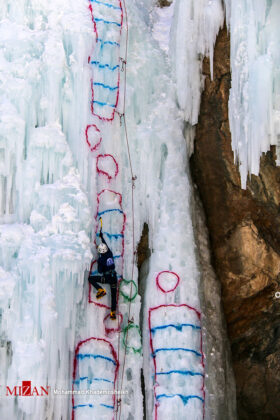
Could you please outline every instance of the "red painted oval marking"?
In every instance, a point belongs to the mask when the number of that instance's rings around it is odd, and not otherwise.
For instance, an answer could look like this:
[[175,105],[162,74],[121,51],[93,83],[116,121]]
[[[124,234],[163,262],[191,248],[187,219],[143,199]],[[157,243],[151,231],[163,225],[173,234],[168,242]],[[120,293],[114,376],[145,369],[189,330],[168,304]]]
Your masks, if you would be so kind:
[[[175,291],[178,286],[180,281],[180,277],[174,272],[170,271],[166,270],[168,271],[162,271],[157,275],[156,280],[156,284],[159,289],[164,293],[169,293]],[[176,284],[172,287],[168,289],[167,288],[165,284],[166,283],[170,281],[171,280],[167,280],[166,282],[166,274],[170,274],[172,282]]]
[[96,167],[98,174],[102,174],[106,176],[107,177],[109,181],[117,176],[119,172],[119,167],[117,162],[115,158],[110,154],[104,154],[102,155],[98,155],[97,158],[96,163]]
[[91,151],[95,151],[98,148],[102,141],[102,138],[101,133],[98,127],[94,124],[91,124],[87,126],[85,131],[86,141]]

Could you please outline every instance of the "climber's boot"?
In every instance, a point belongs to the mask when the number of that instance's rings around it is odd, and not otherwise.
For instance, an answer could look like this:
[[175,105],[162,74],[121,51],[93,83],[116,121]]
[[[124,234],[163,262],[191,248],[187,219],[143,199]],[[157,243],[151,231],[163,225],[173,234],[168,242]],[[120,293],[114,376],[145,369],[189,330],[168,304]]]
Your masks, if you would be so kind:
[[112,320],[116,320],[116,311],[111,311],[110,316],[110,317]]
[[96,298],[99,299],[106,295],[106,293],[105,289],[102,288],[98,289],[98,290],[96,294]]

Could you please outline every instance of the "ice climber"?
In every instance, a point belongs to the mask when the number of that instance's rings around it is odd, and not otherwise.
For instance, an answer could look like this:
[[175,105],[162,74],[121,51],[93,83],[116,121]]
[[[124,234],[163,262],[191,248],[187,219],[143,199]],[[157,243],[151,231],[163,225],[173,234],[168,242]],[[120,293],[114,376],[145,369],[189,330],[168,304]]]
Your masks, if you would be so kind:
[[108,246],[103,236],[102,229],[101,227],[100,231],[100,235],[101,243],[97,246],[98,254],[98,271],[101,275],[93,275],[90,271],[88,281],[94,286],[97,291],[96,298],[99,299],[106,295],[105,288],[101,287],[99,283],[104,284],[110,284],[111,292],[111,307],[110,318],[114,320],[116,319],[117,288],[117,273],[116,275],[114,260],[112,252]]

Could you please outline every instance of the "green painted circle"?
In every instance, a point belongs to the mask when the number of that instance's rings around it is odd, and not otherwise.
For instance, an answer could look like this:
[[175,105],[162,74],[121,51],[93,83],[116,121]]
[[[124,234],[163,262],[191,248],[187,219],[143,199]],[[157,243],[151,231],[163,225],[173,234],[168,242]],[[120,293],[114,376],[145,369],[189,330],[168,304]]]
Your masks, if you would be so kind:
[[124,328],[123,333],[123,344],[126,350],[133,350],[134,353],[141,353],[142,351],[142,346],[141,344],[139,348],[136,348],[132,346],[127,345],[126,338],[129,330],[133,328],[137,329],[137,331],[139,332],[140,340],[141,343],[141,334],[140,327],[137,325],[133,323],[130,323]]
[[[121,295],[126,301],[131,302],[136,298],[138,291],[138,289],[136,283],[135,284],[134,280],[127,280],[123,278],[120,283],[119,290],[119,291]],[[135,291],[133,295],[131,296],[130,296],[123,292],[122,287],[123,284],[127,285],[128,284],[133,284]]]

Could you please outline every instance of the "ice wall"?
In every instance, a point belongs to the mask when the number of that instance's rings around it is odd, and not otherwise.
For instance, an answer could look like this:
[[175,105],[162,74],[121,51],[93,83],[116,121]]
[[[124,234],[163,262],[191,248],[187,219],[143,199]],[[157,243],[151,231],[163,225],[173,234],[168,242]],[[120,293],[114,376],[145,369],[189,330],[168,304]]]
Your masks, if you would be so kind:
[[[121,419],[126,418],[138,420],[143,419],[143,408],[140,377],[142,362],[142,347],[139,323],[140,301],[137,291],[137,274],[134,250],[137,243],[133,239],[132,187],[131,171],[128,159],[128,149],[124,134],[124,112],[125,74],[127,23],[124,1],[116,0],[99,1],[99,0],[88,1],[88,17],[91,22],[93,45],[88,45],[88,66],[91,76],[89,83],[91,91],[91,98],[84,97],[89,111],[82,139],[86,145],[90,164],[91,175],[93,182],[89,191],[93,205],[92,223],[94,228],[93,242],[99,244],[100,217],[102,217],[104,237],[113,253],[119,285],[117,321],[110,320],[110,287],[106,286],[107,294],[101,301],[96,299],[96,290],[92,287],[86,287],[88,294],[86,309],[76,334],[75,355],[73,362],[73,391],[80,392],[88,389],[93,393],[89,395],[74,394],[72,401],[72,420],[101,419]],[[91,266],[91,273],[96,276],[97,272],[96,250]],[[104,395],[97,394],[99,390],[106,391]],[[135,235],[139,229],[137,225]]]
[[[184,132],[188,145],[188,153],[192,151],[192,142],[195,132],[195,123],[198,117],[201,90],[204,82],[201,74],[203,57],[199,51],[210,56],[211,70],[213,75],[213,52],[216,36],[224,20],[221,2],[211,2],[197,3],[173,1],[171,7],[153,11],[153,35],[163,50],[168,53],[167,58],[171,57],[171,64],[177,89],[183,99],[180,103],[177,92],[178,104],[183,112],[179,115],[186,121]],[[220,294],[219,285],[212,270],[208,248],[207,235],[204,224],[204,219],[198,205],[193,207],[193,223],[195,227],[195,236],[197,243],[197,252],[199,256],[200,283],[199,290],[202,294],[199,306],[189,300],[187,304],[194,305],[197,309],[201,308],[201,312],[204,359],[206,372],[205,379],[205,418],[236,419],[235,394],[235,387],[225,329],[220,311]],[[153,292],[158,294],[158,299],[162,299],[161,304],[182,302],[178,296],[178,291],[169,292],[164,295],[162,290],[155,287]],[[175,334],[176,338],[172,339],[172,332],[169,339],[165,340],[168,344],[180,342],[180,333]],[[190,117],[188,110],[194,111],[195,118]],[[189,342],[188,350],[198,350],[196,346],[191,347]],[[194,362],[195,371],[199,373],[199,367]],[[175,414],[180,418],[183,411]],[[164,24],[165,30],[163,34],[161,29]],[[172,350],[168,350],[170,359]],[[180,278],[184,278],[184,274],[180,274]],[[178,357],[182,356],[178,350]],[[177,385],[184,382],[177,381]],[[195,202],[191,198],[192,205]],[[170,39],[168,33],[172,34]]]
[[171,29],[172,39],[171,37],[170,55],[173,61],[173,67],[175,70],[177,99],[180,108],[183,112],[184,119],[192,125],[197,124],[200,106],[200,98],[204,83],[204,79],[202,76],[202,61],[205,56],[210,56],[210,67],[212,77],[213,75],[213,54],[216,37],[218,32],[224,21],[223,9],[221,0],[193,0],[189,1],[181,0],[176,0],[174,6],[174,16]]
[[[212,54],[215,36],[223,20],[220,1],[175,2],[171,46],[172,64],[157,42],[167,50],[168,30],[162,39],[154,40],[161,30],[155,28],[152,21],[154,0],[128,1],[128,45],[126,90],[124,66],[126,38],[126,24],[123,1],[115,0],[42,1],[22,0],[15,2],[7,0],[1,10],[0,25],[1,108],[0,167],[1,174],[0,279],[2,381],[12,387],[25,380],[59,389],[99,389],[99,379],[108,391],[121,388],[126,393],[121,402],[109,396],[88,398],[50,395],[48,400],[22,397],[1,400],[0,418],[29,419],[109,418],[137,420],[142,418],[141,369],[143,365],[146,387],[146,410],[148,418],[172,418],[174,413],[180,418],[202,419],[208,412],[204,376],[207,372],[201,340],[202,323],[200,288],[191,215],[191,189],[188,177],[187,149],[183,135],[184,119],[193,125],[197,120],[202,82],[201,73],[202,54]],[[95,244],[98,240],[98,217],[104,216],[104,232],[116,255],[118,276],[126,279],[120,284],[119,313],[116,325],[109,320],[109,295],[99,305],[85,278],[92,255],[96,257]],[[141,323],[135,253],[144,222],[149,224],[151,256],[142,275],[142,319]],[[132,181],[123,118],[119,117],[125,111],[133,172],[137,177],[134,190],[134,216],[132,210]],[[142,359],[140,327],[143,333],[144,363]],[[173,12],[171,8],[167,20],[171,23]],[[180,343],[175,347],[166,347],[174,341]],[[126,110],[123,102],[126,91]],[[133,297],[129,305],[131,287]],[[176,69],[172,77],[172,65]]]
[[[209,400],[204,385],[204,375],[209,372],[204,370],[204,359],[201,347],[202,320],[200,297],[200,277],[195,255],[195,247],[191,216],[191,190],[187,169],[187,152],[183,131],[184,117],[177,104],[177,80],[173,79],[169,57],[160,50],[157,42],[167,52],[168,27],[163,37],[161,32],[162,22],[170,22],[173,14],[169,11],[153,11],[151,2],[145,1],[146,8],[131,2],[129,6],[130,25],[128,75],[128,131],[133,134],[133,159],[135,171],[138,177],[136,184],[137,216],[135,220],[148,223],[152,256],[142,269],[140,285],[144,299],[142,314],[144,370],[147,418],[155,419],[174,418],[202,419],[205,411],[206,418],[210,417]],[[178,29],[177,36],[170,48],[177,51],[179,60],[179,46],[182,36]],[[181,86],[186,87],[185,70],[192,61],[181,68],[180,78]],[[174,27],[176,27],[181,12],[174,3]],[[218,412],[214,395],[212,406],[216,416]],[[183,17],[180,21],[181,31],[185,31],[185,23]],[[181,53],[183,54],[188,45],[181,43]],[[195,80],[200,79],[200,73],[192,75]],[[149,34],[151,28],[155,41],[151,40]],[[137,68],[137,80],[133,77]],[[145,51],[140,45],[146,45]]]
[[227,23],[231,36],[231,58],[232,84],[229,101],[229,117],[232,136],[232,147],[240,169],[242,187],[245,188],[248,174],[258,175],[260,158],[261,154],[268,151],[271,145],[276,145],[277,159],[277,165],[280,161],[279,152],[280,118],[280,54],[279,50],[280,34],[279,22],[280,10],[280,4],[278,0],[260,0],[256,1],[246,0],[225,0]]
[[[46,405],[46,398],[6,397],[1,394],[0,417],[18,419],[69,418],[71,410],[68,398],[55,398],[52,390],[56,387],[71,388],[72,356],[74,349],[77,309],[84,295],[84,271],[90,265],[91,255],[89,235],[92,229],[89,202],[69,144],[80,150],[76,160],[84,161],[83,144],[79,142],[81,121],[85,118],[82,104],[80,108],[81,117],[76,117],[79,104],[78,94],[73,102],[74,92],[83,89],[84,78],[88,82],[86,71],[81,70],[87,57],[83,55],[84,39],[87,39],[87,25],[81,32],[80,21],[86,8],[83,2],[66,3],[61,1],[40,2],[23,0],[15,3],[8,0],[1,5],[0,16],[0,213],[1,319],[1,391],[5,394],[5,386],[20,386],[22,381],[31,379],[32,387],[50,386],[52,391]],[[85,96],[90,92],[85,87]]]

